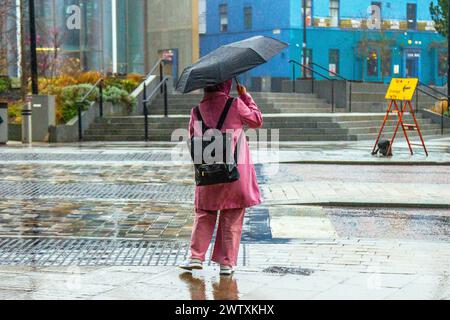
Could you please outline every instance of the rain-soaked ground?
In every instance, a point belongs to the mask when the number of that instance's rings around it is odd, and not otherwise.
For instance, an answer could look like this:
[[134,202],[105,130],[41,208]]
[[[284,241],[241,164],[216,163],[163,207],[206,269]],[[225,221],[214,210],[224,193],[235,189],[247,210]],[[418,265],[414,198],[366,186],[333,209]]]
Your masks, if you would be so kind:
[[[193,219],[192,199],[193,195],[192,167],[188,165],[171,166],[156,164],[149,160],[147,164],[136,163],[136,159],[129,159],[125,156],[110,156],[112,163],[105,165],[97,155],[84,151],[83,155],[46,153],[41,150],[38,154],[41,159],[52,156],[57,162],[40,162],[26,161],[9,163],[0,167],[0,236],[85,237],[103,237],[141,239],[189,240]],[[263,205],[250,209],[245,221],[243,240],[249,242],[261,241],[268,242],[287,241],[316,238],[372,238],[450,241],[449,211],[445,209],[337,208],[308,207],[295,205],[283,206]],[[259,184],[269,187],[277,184],[303,182],[312,184],[323,181],[350,184],[354,182],[387,183],[425,183],[440,185],[444,188],[450,184],[450,166],[331,165],[317,164],[257,164],[256,168]],[[70,162],[71,157],[79,159],[76,163]]]
[[[123,145],[85,145],[67,148],[47,147],[29,149],[13,148],[0,151],[0,299],[128,299],[268,299],[423,298],[450,299],[448,268],[450,235],[450,212],[445,190],[450,190],[450,166],[444,165],[448,158],[448,147],[438,142],[432,150],[444,150],[426,163],[416,162],[412,165],[391,165],[386,160],[374,166],[367,164],[272,163],[263,160],[256,165],[257,175],[266,203],[249,210],[244,222],[243,240],[238,261],[238,273],[232,278],[220,277],[208,254],[204,273],[186,274],[172,268],[188,257],[190,235],[193,222],[193,190],[192,167],[187,163],[171,164],[169,150],[165,145],[144,150]],[[313,153],[328,161],[341,157],[346,161],[367,159],[362,147],[348,148],[343,145],[288,146],[289,154],[283,154],[288,161],[314,160]],[[360,199],[395,200],[400,207],[379,206],[365,207],[355,203],[350,206],[328,206],[320,200],[338,194],[339,189],[345,189],[346,202],[351,202],[352,197]],[[407,208],[411,199],[424,197],[424,207]],[[298,204],[305,197],[318,199],[316,205]],[[402,188],[410,183],[414,185],[406,198]],[[402,160],[415,161],[423,157],[413,158],[403,154]],[[295,189],[298,185],[310,187]]]

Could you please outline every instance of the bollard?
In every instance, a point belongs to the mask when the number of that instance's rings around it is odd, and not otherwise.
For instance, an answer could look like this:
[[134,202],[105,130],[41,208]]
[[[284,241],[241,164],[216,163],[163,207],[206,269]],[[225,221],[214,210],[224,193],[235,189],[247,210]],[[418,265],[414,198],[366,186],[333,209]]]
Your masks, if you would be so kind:
[[0,102],[0,145],[5,144],[7,144],[8,140],[8,104],[4,102]]
[[31,101],[26,104],[25,104],[21,113],[22,117],[22,143],[25,144],[31,144],[32,142],[32,110]]

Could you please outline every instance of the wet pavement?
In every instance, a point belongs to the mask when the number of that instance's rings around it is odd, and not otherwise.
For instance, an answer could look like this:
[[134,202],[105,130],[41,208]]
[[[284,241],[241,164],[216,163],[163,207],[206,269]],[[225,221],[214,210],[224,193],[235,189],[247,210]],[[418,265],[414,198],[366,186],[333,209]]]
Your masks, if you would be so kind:
[[[188,244],[193,221],[192,205],[194,185],[191,167],[184,156],[171,163],[174,147],[165,143],[151,146],[116,144],[104,145],[90,144],[27,148],[17,145],[0,148],[0,298],[124,298],[263,299],[340,298],[365,297],[370,299],[427,297],[450,300],[448,276],[450,261],[450,173],[449,140],[438,139],[429,144],[435,155],[427,159],[400,154],[396,161],[367,157],[365,144],[283,144],[278,153],[281,164],[265,150],[256,153],[256,170],[265,203],[249,210],[245,220],[238,275],[231,279],[218,278],[216,267],[208,260],[206,271],[193,276],[180,274],[174,267],[188,256]],[[88,283],[91,278],[104,279],[93,283]],[[155,293],[151,287],[162,287]],[[109,273],[115,281],[107,281]]]

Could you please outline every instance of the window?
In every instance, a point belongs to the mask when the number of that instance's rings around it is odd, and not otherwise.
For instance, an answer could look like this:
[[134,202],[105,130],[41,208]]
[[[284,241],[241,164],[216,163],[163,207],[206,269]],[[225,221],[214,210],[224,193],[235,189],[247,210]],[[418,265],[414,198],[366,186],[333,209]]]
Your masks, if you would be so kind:
[[330,26],[333,27],[338,27],[339,25],[339,0],[330,0]]
[[306,6],[306,26],[308,27],[312,25],[312,0],[302,0],[302,20],[304,17],[304,6]]
[[336,76],[332,73],[339,74],[340,70],[339,69],[339,49],[330,49],[329,52],[329,64],[330,76]]
[[410,30],[416,30],[417,26],[417,6],[416,4],[408,3],[407,6],[407,28]]
[[447,62],[447,51],[441,50],[439,51],[438,64],[438,73],[439,77],[443,77],[447,75],[447,69],[448,71]]
[[376,50],[371,50],[369,51],[369,55],[367,58],[367,75],[370,76],[377,77],[378,75],[378,54]]
[[219,6],[220,22],[220,32],[227,32],[228,30],[228,8],[226,4],[223,4]]
[[382,73],[383,77],[389,77],[391,76],[392,64],[392,52],[389,48],[389,50],[382,50]]
[[247,30],[251,30],[252,28],[252,7],[248,6],[246,7],[244,7],[244,29]]

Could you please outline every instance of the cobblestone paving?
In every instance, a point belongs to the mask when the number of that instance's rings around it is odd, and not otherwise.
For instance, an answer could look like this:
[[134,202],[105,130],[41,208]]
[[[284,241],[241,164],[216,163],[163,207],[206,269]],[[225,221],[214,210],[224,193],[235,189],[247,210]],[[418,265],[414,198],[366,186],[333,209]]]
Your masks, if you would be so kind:
[[0,181],[15,182],[38,182],[49,181],[53,183],[105,183],[134,184],[157,183],[169,183],[179,185],[193,185],[192,167],[190,165],[182,166],[177,166],[176,170],[169,166],[151,165],[143,165],[114,163],[107,166],[102,166],[90,164],[78,164],[63,163],[59,164],[9,164],[4,166],[0,166]]
[[[147,240],[156,239],[167,239],[189,240],[193,221],[193,208],[191,204],[166,204],[149,202],[117,201],[76,201],[43,199],[24,200],[20,201],[8,199],[0,202],[0,236],[13,236],[31,237],[35,236],[52,237],[126,238]],[[243,241],[271,240],[268,209],[262,207],[250,209],[244,221]]]
[[[450,281],[448,267],[450,249],[449,244],[427,242],[346,240],[328,242],[320,241],[311,241],[287,245],[248,245],[247,250],[251,257],[248,266],[239,268],[234,277],[219,277],[217,267],[211,266],[200,272],[184,273],[164,265],[157,267],[141,266],[114,266],[108,267],[92,266],[66,266],[0,267],[0,299],[185,299],[204,300],[208,299],[249,300],[259,299],[263,300],[338,299],[450,299]],[[309,275],[270,274],[261,271],[267,267],[282,266],[290,266],[314,271]]]
[[[182,162],[174,166],[167,163],[170,147],[146,152],[121,146],[120,150],[84,147],[76,151],[44,148],[0,150],[0,265],[0,298],[48,298],[192,298],[198,291],[196,285],[207,284],[220,289],[221,283],[212,264],[203,275],[187,278],[168,266],[173,266],[186,257],[193,220],[193,183],[191,166]],[[242,272],[235,277],[236,282],[222,284],[229,289],[206,291],[205,298],[216,298],[221,294],[233,294],[236,299],[319,298],[372,298],[379,299],[400,297],[449,299],[450,231],[448,191],[450,187],[448,166],[350,166],[307,164],[269,164],[267,158],[255,167],[265,201],[264,205],[249,210],[244,222],[243,242],[239,262]],[[323,208],[319,206],[330,202],[355,204],[362,203],[432,206],[439,206],[443,209]],[[262,274],[262,270],[272,266],[302,268],[314,271],[311,276]],[[299,159],[296,155],[302,152],[293,147],[286,159],[293,161],[313,155],[318,147],[310,147]],[[336,159],[337,151],[326,151],[326,159]],[[447,154],[433,158],[438,162],[447,161]],[[116,269],[102,266],[117,265]],[[33,269],[20,266],[32,265]],[[239,290],[231,290],[239,284]]]
[[98,184],[68,183],[58,184],[46,182],[0,182],[0,192],[3,198],[30,199],[42,199],[46,198],[51,199],[59,198],[80,199],[117,200],[136,200],[162,202],[193,203],[194,192],[193,188],[189,186],[185,186],[166,184]]

